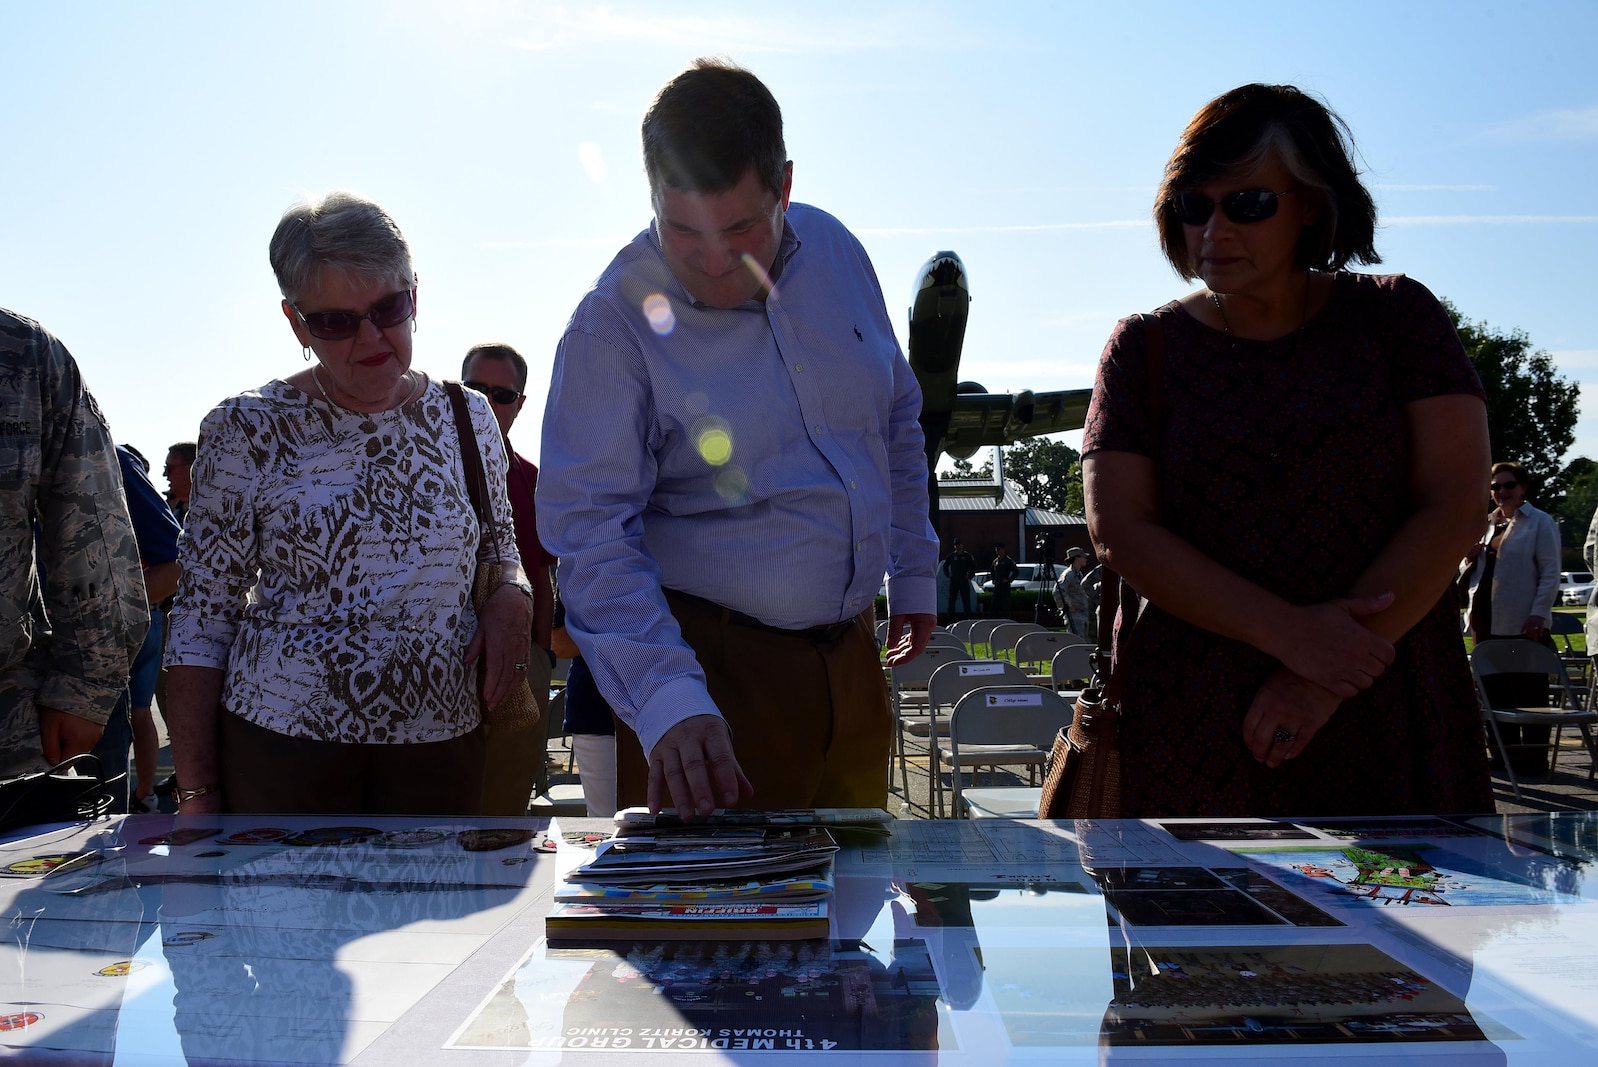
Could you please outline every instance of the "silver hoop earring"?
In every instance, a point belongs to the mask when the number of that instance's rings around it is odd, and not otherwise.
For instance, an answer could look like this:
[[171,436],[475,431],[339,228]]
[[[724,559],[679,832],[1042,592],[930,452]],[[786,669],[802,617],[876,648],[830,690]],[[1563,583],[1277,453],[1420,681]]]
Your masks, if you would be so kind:
[[310,362],[313,354],[309,346],[304,346],[303,351],[303,358],[306,362]]
[[417,331],[418,327],[416,319],[414,317],[411,319],[412,325],[412,330],[413,334]]

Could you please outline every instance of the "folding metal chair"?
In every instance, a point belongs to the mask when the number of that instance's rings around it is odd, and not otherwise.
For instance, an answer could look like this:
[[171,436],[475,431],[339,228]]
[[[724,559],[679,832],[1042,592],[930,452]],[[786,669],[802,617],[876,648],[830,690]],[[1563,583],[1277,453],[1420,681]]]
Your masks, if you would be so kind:
[[[1541,644],[1527,640],[1492,640],[1476,644],[1470,657],[1483,716],[1504,759],[1506,771],[1517,799],[1522,797],[1519,781],[1502,740],[1499,724],[1552,726],[1549,776],[1556,772],[1562,729],[1568,725],[1578,727],[1593,764],[1589,766],[1589,782],[1598,770],[1598,745],[1589,726],[1598,722],[1598,712],[1583,709],[1577,699],[1559,654]],[[1561,694],[1558,707],[1532,708],[1492,707],[1482,678],[1504,673],[1540,673],[1557,680],[1554,688]]]
[[951,717],[948,743],[941,748],[950,765],[954,817],[964,817],[962,776],[966,768],[971,767],[975,786],[975,768],[982,766],[1027,766],[1030,784],[1036,784],[1036,772],[1044,763],[1059,730],[1070,723],[1074,714],[1072,706],[1051,690],[1038,686],[1000,686],[976,689],[959,700]]
[[912,719],[904,722],[901,727],[911,737],[926,740],[931,790],[929,804],[936,818],[943,816],[943,793],[939,742],[948,736],[949,719],[954,707],[963,696],[979,688],[1001,685],[1026,685],[1030,682],[1025,671],[1005,661],[979,660],[947,663],[935,670],[929,679],[927,693],[928,717],[920,720]]

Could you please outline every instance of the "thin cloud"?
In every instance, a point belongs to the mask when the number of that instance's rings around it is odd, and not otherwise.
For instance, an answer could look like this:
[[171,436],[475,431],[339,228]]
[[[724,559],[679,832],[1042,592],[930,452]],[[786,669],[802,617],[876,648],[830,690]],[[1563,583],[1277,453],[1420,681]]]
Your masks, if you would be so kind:
[[1598,349],[1579,349],[1575,350],[1552,351],[1550,354],[1554,362],[1562,368],[1593,368],[1598,369]]
[[1549,142],[1598,140],[1598,104],[1582,108],[1550,110],[1489,125],[1483,130],[1487,136],[1496,139],[1526,142]]
[[1092,222],[1023,224],[955,227],[884,227],[860,228],[853,231],[859,235],[880,236],[924,236],[942,234],[965,234],[1068,231],[1138,228],[1148,227],[1149,221],[1145,219]]
[[1598,223],[1598,215],[1434,215],[1430,216],[1392,216],[1382,220],[1384,225],[1399,227],[1416,227],[1478,225],[1575,224],[1587,224]]
[[509,40],[511,47],[529,51],[548,51],[579,46],[631,42],[682,47],[701,53],[707,50],[740,53],[762,52],[849,51],[871,48],[948,48],[957,37],[939,34],[927,21],[880,16],[847,20],[809,20],[774,17],[673,15],[653,8],[619,8],[609,5],[551,5],[539,9],[540,25]]
[[1495,185],[1455,184],[1377,184],[1372,187],[1381,191],[1419,192],[1497,192],[1500,188]]
[[618,239],[614,238],[554,238],[538,240],[504,240],[479,242],[474,246],[481,249],[527,249],[550,248],[596,247],[616,247],[627,242],[627,238]]

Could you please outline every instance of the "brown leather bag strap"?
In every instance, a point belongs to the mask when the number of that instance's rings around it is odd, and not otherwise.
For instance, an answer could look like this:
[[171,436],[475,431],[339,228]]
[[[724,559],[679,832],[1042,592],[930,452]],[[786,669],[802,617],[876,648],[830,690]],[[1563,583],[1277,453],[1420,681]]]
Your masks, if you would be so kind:
[[459,440],[468,494],[474,511],[481,525],[493,539],[496,559],[503,559],[499,544],[498,528],[489,511],[489,497],[480,448],[471,420],[469,407],[461,383],[453,381],[444,381],[443,386],[449,398]]
[[[1126,670],[1116,670],[1112,662],[1112,640],[1115,616],[1119,607],[1123,582],[1119,575],[1107,567],[1101,569],[1098,644],[1098,664],[1109,666],[1101,691],[1104,703],[1108,708],[1117,705],[1126,683]],[[1163,330],[1156,316],[1144,313],[1138,316],[1143,328],[1146,356],[1150,419],[1153,430],[1153,450],[1157,453],[1159,431],[1163,424],[1163,382],[1165,370],[1165,342]],[[1129,637],[1141,614],[1139,606],[1129,607],[1128,623],[1122,638]]]

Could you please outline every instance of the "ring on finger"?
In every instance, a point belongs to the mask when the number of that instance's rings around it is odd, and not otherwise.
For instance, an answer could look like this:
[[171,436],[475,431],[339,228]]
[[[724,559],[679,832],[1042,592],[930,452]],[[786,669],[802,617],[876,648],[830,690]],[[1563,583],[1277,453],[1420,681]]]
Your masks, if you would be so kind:
[[1290,745],[1294,742],[1296,735],[1288,730],[1284,727],[1278,727],[1273,734],[1273,740],[1276,744],[1283,745]]

